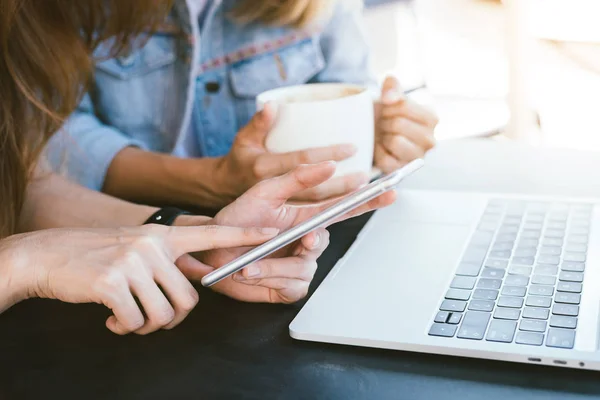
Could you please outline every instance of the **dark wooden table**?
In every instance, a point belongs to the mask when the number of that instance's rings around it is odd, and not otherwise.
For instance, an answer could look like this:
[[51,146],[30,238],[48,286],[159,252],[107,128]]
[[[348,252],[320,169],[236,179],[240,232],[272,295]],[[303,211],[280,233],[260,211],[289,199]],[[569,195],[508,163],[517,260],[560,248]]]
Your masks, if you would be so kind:
[[[288,334],[288,326],[302,305],[281,306],[238,303],[205,289],[200,289],[200,303],[183,324],[174,330],[162,332],[145,337],[112,335],[103,325],[108,311],[97,305],[71,305],[45,300],[27,301],[0,315],[0,400],[61,398],[68,399],[369,399],[553,400],[600,398],[600,373],[488,361],[293,341]],[[522,148],[484,142],[456,142],[441,146],[432,155],[422,174],[407,183],[407,187],[458,190],[518,191],[522,189],[542,194],[567,192],[579,196],[600,196],[600,186],[581,173],[597,174],[600,169],[599,155],[564,151],[542,152],[533,157]],[[367,218],[362,217],[331,228],[333,243],[321,259],[313,290],[349,247]],[[489,175],[509,174],[510,179],[497,180],[492,186]]]
[[[197,308],[179,328],[143,337],[113,335],[103,326],[107,311],[96,305],[70,305],[52,301],[34,300],[22,303],[0,316],[0,399],[194,399],[438,399],[533,399],[600,398],[600,375],[596,373],[447,357],[299,342],[288,337],[288,326],[302,305],[284,306],[246,304],[237,302],[200,288],[201,299]],[[321,259],[315,287],[350,245],[367,218],[360,218],[332,228],[332,245]]]

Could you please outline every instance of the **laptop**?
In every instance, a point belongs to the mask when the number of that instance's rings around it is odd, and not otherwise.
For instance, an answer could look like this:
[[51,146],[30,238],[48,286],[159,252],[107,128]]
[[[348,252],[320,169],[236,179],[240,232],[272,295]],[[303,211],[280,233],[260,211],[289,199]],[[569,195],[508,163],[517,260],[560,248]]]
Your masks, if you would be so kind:
[[352,247],[336,265],[290,325],[290,334],[294,339],[349,345],[596,370],[600,370],[600,354],[598,350],[598,326],[600,307],[600,209],[598,200],[574,198],[421,190],[401,190],[394,206],[377,212],[362,230]]

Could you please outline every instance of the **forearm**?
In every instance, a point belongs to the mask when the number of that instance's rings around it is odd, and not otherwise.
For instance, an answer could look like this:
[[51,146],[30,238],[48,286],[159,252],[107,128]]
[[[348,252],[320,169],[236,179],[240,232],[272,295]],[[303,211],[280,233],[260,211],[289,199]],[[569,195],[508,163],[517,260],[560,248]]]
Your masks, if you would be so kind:
[[162,154],[148,152],[132,147],[123,150],[114,158],[108,170],[103,189],[105,193],[127,200],[146,204],[161,205],[171,205],[183,207],[221,208],[232,200],[222,192],[222,186],[221,158],[184,159]]
[[156,209],[152,207],[137,205],[97,192],[82,187],[54,174],[48,173],[40,173],[28,186],[26,198],[19,222],[19,232],[26,232],[43,229],[63,227],[91,227],[106,228],[126,226],[140,226]]

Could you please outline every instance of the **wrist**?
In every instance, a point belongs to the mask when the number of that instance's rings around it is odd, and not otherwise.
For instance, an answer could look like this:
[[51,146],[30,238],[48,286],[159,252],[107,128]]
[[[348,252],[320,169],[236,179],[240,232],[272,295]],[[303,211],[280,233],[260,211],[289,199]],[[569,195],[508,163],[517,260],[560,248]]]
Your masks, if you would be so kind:
[[216,209],[220,209],[234,201],[238,196],[235,190],[235,175],[231,170],[227,156],[214,158],[204,158],[193,160],[195,163],[195,173],[193,174],[195,193],[196,201],[193,205]]
[[0,313],[13,305],[30,297],[32,292],[31,271],[27,262],[23,256],[24,252],[20,251],[17,247],[20,235],[7,238],[0,241]]

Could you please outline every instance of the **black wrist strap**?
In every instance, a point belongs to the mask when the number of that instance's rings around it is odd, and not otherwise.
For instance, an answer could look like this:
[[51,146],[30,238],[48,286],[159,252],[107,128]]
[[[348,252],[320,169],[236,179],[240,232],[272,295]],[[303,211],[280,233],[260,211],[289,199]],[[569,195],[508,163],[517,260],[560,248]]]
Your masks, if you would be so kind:
[[156,212],[145,221],[143,225],[152,224],[157,224],[171,226],[174,222],[176,218],[182,215],[190,215],[190,213],[180,209],[173,207],[165,207]]

